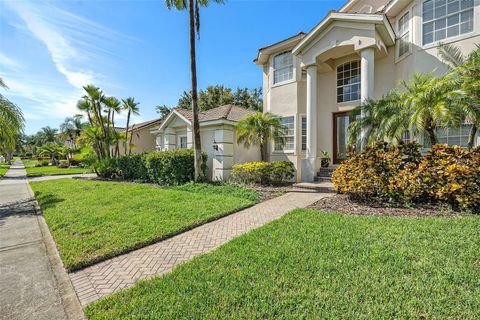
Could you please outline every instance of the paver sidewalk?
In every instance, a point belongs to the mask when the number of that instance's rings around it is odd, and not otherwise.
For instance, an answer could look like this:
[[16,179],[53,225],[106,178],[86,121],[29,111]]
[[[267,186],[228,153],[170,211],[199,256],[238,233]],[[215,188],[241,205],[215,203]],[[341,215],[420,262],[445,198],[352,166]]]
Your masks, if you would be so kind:
[[71,274],[69,274],[82,306],[99,299],[118,290],[132,286],[137,280],[167,273],[179,264],[196,256],[214,249],[236,237],[282,216],[296,208],[303,208],[325,197],[331,196],[331,194],[298,192],[291,192],[277,198],[272,199],[215,221],[206,224],[166,240],[105,261]]
[[[41,226],[43,217],[36,215],[35,203],[27,183],[25,170],[21,162],[13,164],[0,182],[0,319],[24,319],[49,320],[82,318],[80,306],[78,307],[79,313],[73,314],[66,310],[62,297],[64,286],[57,278],[56,268],[52,265],[53,257],[50,247],[45,241],[44,231]],[[63,275],[67,277],[64,270]]]

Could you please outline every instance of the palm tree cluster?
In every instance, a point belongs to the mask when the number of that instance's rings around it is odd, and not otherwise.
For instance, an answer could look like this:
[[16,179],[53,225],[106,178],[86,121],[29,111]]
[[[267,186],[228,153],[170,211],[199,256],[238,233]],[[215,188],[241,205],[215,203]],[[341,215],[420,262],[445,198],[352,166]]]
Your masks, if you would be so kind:
[[[90,145],[95,150],[98,160],[105,159],[120,155],[120,150],[119,145],[123,140],[125,153],[130,152],[130,148],[132,132],[130,125],[131,115],[139,113],[138,103],[132,98],[122,99],[121,101],[115,97],[107,96],[99,88],[92,85],[88,85],[84,87],[86,93],[77,104],[77,108],[86,115],[88,121],[88,125],[81,133],[78,140],[81,144]],[[115,116],[124,110],[127,111],[127,126],[124,132],[115,126]],[[83,116],[78,114],[77,119]],[[71,129],[76,132],[74,127]]]
[[[416,73],[410,81],[400,81],[401,88],[391,90],[386,96],[379,100],[370,100],[365,102],[353,111],[353,115],[358,119],[349,126],[349,143],[354,145],[360,141],[363,146],[372,145],[378,142],[388,141],[396,144],[402,141],[406,135],[411,135],[415,138],[423,136],[427,145],[435,145],[438,141],[438,130],[444,128],[460,128],[465,122],[471,125],[467,146],[472,149],[477,129],[480,124],[480,46],[467,56],[463,56],[458,48],[452,46],[444,45],[440,47],[440,57],[449,65],[450,71],[440,77],[434,77],[435,70],[428,73]],[[360,116],[363,109],[364,116],[360,118]]]
[[[22,112],[19,107],[12,102],[1,94],[0,95],[0,154],[7,153],[14,151],[21,136],[23,132],[25,120]],[[0,86],[4,89],[9,89],[5,83],[1,77],[0,80]]]

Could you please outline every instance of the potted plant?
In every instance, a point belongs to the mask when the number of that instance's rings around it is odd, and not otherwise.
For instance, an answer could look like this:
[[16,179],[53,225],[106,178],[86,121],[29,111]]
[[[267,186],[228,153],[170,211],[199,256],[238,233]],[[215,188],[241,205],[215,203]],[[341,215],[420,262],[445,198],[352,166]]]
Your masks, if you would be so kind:
[[321,150],[321,167],[324,168],[329,167],[330,161],[330,156],[328,152],[324,150]]

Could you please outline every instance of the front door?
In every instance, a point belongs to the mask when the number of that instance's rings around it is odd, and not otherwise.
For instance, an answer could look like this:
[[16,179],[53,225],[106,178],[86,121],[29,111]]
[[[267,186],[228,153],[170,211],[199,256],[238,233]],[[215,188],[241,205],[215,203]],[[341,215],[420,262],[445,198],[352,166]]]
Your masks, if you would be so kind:
[[346,159],[350,148],[348,142],[348,128],[353,119],[349,114],[345,112],[339,113],[333,113],[333,147],[333,163],[337,164]]

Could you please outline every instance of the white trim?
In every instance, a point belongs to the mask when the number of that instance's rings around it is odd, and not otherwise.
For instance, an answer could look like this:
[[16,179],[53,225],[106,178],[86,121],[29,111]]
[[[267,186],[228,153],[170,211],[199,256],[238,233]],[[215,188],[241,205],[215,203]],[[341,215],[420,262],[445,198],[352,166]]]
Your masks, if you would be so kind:
[[338,20],[343,21],[365,23],[383,24],[385,26],[390,37],[391,42],[394,44],[395,42],[395,33],[386,16],[378,14],[356,14],[342,13],[332,12],[315,27],[293,48],[292,53],[297,56],[302,50],[313,38],[333,21]]
[[[273,88],[292,83],[296,82],[296,74],[297,70],[296,65],[297,65],[296,56],[294,56],[291,50],[285,50],[272,55],[271,55],[269,63],[269,76],[268,74],[269,80],[268,78],[270,88]],[[286,52],[290,52],[292,56],[293,68],[293,74],[292,79],[289,79],[281,82],[275,83],[274,82],[274,58],[277,56]]]
[[[351,60],[345,61],[335,66],[335,101],[337,105],[349,104],[350,103],[361,100],[361,89],[362,85],[361,80],[361,59],[355,59]],[[350,64],[355,61],[358,63],[358,74],[360,77],[359,83],[358,81],[360,91],[359,93],[359,97],[358,99],[339,102],[338,101],[338,95],[337,91],[339,87],[338,84],[338,67],[343,66],[348,63]],[[342,85],[341,87],[345,87],[346,85]],[[351,86],[349,85],[347,85],[347,86]]]
[[403,34],[402,34],[398,34],[395,51],[395,62],[401,61],[412,53],[412,44],[414,28],[413,27],[414,14],[412,10],[413,6],[409,6],[401,12],[397,17],[396,25],[397,31],[399,33],[400,33],[400,21],[407,13],[409,14],[408,25],[408,36],[409,48],[407,52],[405,52],[401,57],[400,54],[400,44]]

